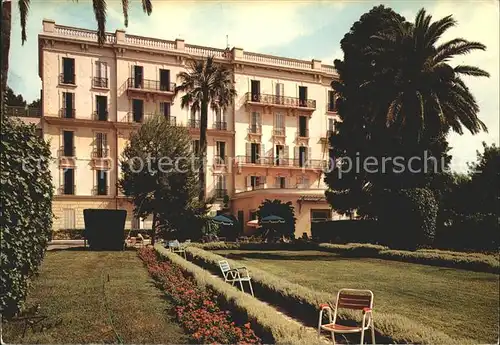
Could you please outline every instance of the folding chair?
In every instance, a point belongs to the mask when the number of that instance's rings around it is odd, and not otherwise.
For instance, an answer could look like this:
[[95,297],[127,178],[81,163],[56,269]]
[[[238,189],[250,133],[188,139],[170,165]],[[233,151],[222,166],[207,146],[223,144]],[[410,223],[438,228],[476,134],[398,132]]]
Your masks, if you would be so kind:
[[180,244],[178,240],[174,240],[169,242],[168,245],[171,252],[176,253],[182,256],[187,260],[185,249],[185,247],[184,246]]
[[239,282],[242,291],[244,292],[243,283],[244,281],[248,282],[252,296],[254,296],[253,287],[252,288],[251,278],[246,267],[242,267],[231,269],[229,263],[225,260],[219,261],[219,266],[222,272],[225,282],[230,282],[234,286],[235,282]]
[[[361,344],[364,344],[364,335],[366,330],[371,329],[371,333],[372,343],[375,344],[375,334],[373,317],[372,312],[374,294],[370,290],[348,289],[342,289],[338,291],[335,308],[332,316],[332,308],[327,304],[321,304],[320,308],[318,327],[318,337],[321,333],[321,330],[325,330],[331,332],[333,344],[335,344],[335,333],[361,333]],[[351,326],[336,324],[338,311],[340,309],[361,310],[363,315],[361,325]],[[322,320],[324,311],[328,312],[329,323],[323,325]]]

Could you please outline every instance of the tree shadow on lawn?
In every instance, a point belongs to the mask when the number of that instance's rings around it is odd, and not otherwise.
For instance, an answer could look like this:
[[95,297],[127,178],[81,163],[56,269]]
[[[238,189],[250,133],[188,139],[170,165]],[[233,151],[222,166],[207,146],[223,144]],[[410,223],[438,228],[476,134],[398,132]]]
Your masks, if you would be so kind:
[[344,257],[339,255],[331,254],[309,255],[287,255],[272,253],[267,253],[259,252],[251,253],[245,252],[247,253],[230,253],[222,255],[230,259],[239,260],[252,259],[275,260],[288,260],[311,261],[333,261],[348,260],[350,261],[363,258],[349,257]]

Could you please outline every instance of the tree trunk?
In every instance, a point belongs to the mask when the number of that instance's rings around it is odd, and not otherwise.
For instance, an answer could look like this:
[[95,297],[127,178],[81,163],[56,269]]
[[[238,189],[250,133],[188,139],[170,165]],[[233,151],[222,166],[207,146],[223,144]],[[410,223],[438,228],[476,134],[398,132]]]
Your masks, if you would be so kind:
[[2,1],[2,13],[1,34],[1,38],[0,47],[2,47],[1,62],[1,69],[2,67],[0,78],[1,78],[0,83],[0,94],[1,98],[0,103],[0,111],[2,118],[4,113],[4,107],[5,93],[7,86],[7,82],[9,66],[9,53],[10,47],[11,25],[11,1]]
[[206,140],[207,124],[208,101],[204,100],[201,106],[200,131],[200,155],[199,178],[200,187],[199,194],[199,201],[205,201],[206,195],[206,181],[205,172],[207,149],[207,138]]
[[156,212],[153,212],[152,230],[151,239],[151,245],[153,246],[155,245],[155,241],[157,230],[157,216]]

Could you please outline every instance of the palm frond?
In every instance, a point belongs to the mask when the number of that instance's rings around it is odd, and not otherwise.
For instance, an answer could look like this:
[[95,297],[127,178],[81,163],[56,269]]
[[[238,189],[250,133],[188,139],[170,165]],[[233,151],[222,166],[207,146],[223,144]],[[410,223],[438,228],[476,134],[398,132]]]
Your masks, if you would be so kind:
[[434,45],[439,39],[445,31],[457,24],[457,20],[453,19],[452,15],[449,15],[431,24],[428,29],[426,35],[426,40],[429,46]]
[[97,33],[98,37],[98,42],[100,46],[104,45],[106,38],[105,28],[106,20],[106,13],[107,9],[106,0],[93,0],[93,8],[96,20],[98,25],[98,29]]
[[127,0],[122,0],[122,7],[124,19],[124,23],[125,27],[128,27],[128,17],[129,1]]
[[464,65],[459,65],[454,68],[454,72],[459,74],[463,74],[473,76],[479,76],[490,77],[490,74],[482,69],[479,68],[474,66]]
[[27,18],[29,11],[30,4],[30,0],[19,0],[18,3],[19,10],[20,14],[21,34],[22,41],[22,45],[24,45],[25,41],[27,40],[26,27],[27,22]]
[[463,55],[469,53],[474,50],[486,50],[486,46],[479,42],[473,42],[462,39],[456,39],[449,42],[447,42],[437,48],[433,61],[437,63],[448,60],[456,55]]
[[142,3],[143,11],[149,15],[152,13],[152,4],[150,0],[142,0]]

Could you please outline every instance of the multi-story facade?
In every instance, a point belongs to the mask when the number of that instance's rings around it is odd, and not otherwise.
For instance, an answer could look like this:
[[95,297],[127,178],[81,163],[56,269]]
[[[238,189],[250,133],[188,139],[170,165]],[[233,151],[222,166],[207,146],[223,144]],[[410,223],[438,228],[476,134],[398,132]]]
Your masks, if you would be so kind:
[[199,138],[199,115],[180,107],[180,101],[173,97],[178,73],[185,70],[189,59],[202,59],[210,55],[233,70],[235,87],[238,94],[233,105],[222,114],[209,112],[207,138],[208,143],[207,194],[216,196],[218,201],[212,206],[214,211],[221,208],[224,195],[228,194],[230,212],[239,219],[246,232],[252,230],[245,224],[254,217],[261,200],[277,198],[294,203],[297,220],[297,236],[310,232],[310,222],[316,218],[332,218],[332,213],[324,197],[323,168],[327,165],[328,153],[327,134],[334,129],[335,118],[334,97],[330,84],[335,75],[334,68],[317,60],[305,61],[246,52],[241,48],[219,49],[190,45],[179,39],[172,41],[128,35],[122,30],[107,34],[106,43],[99,48],[95,31],[56,25],[53,21],[43,20],[43,31],[39,36],[39,74],[42,81],[42,104],[40,124],[44,138],[50,140],[54,161],[50,168],[57,193],[53,203],[54,229],[83,227],[83,208],[127,209],[127,227],[152,227],[149,221],[134,219],[130,203],[115,185],[120,176],[118,161],[130,135],[150,114],[161,113],[178,126],[189,126],[195,147]]

